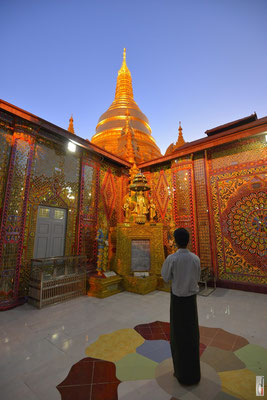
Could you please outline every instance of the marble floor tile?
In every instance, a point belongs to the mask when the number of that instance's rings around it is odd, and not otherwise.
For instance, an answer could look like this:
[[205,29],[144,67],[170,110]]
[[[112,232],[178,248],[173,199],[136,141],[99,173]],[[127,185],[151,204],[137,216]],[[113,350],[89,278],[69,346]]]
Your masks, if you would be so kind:
[[136,352],[158,363],[162,362],[166,359],[171,357],[171,351],[169,342],[165,340],[157,340],[153,341],[146,341],[140,346],[136,349]]
[[215,400],[241,400],[229,394],[221,391],[221,392],[218,393],[214,399]]
[[98,339],[88,347],[87,347],[85,351],[87,356],[114,362],[119,361],[123,357],[131,353],[135,353],[137,347],[144,343],[144,338],[140,335],[133,329],[120,329],[108,334],[100,335]]
[[211,347],[207,347],[203,354],[201,358],[201,361],[206,363],[212,367],[218,372],[241,369],[246,367],[245,363],[240,360],[232,351],[226,351],[219,348],[214,347],[210,346]]
[[213,400],[216,395],[220,392],[221,388],[221,384],[220,377],[212,367],[205,363],[201,362],[201,379],[199,384],[197,385],[188,386],[180,385],[177,380],[173,375],[173,368],[172,359],[168,359],[159,364],[156,370],[156,380],[160,387],[172,396],[178,399],[184,400],[193,400],[198,399]]
[[219,372],[220,377],[222,382],[222,387],[223,391],[235,397],[240,398],[244,400],[257,400],[256,393],[256,377],[255,373],[247,369],[243,369],[239,370],[222,372]]
[[13,379],[7,383],[0,385],[0,398],[6,400],[12,400],[16,399],[23,400],[38,400],[38,396],[20,379]]
[[116,367],[116,375],[119,380],[123,382],[124,381],[135,380],[150,379],[155,378],[155,370],[158,365],[159,364],[152,360],[137,353],[133,353],[127,355],[115,363]]
[[142,388],[147,384],[149,384],[155,380],[153,379],[147,379],[149,380],[142,379],[144,380],[132,381],[127,381],[121,382],[119,386],[118,387],[118,398],[121,400],[135,400],[134,395],[136,396],[137,391],[141,391],[142,393]]
[[257,345],[249,344],[239,349],[234,353],[246,366],[249,369],[259,376],[263,376],[267,377],[267,349],[265,349]]
[[23,381],[32,391],[38,398],[43,400],[47,399],[52,400],[58,400],[61,398],[56,386],[65,379],[73,364],[80,360],[72,358],[66,357],[63,353],[62,357],[54,359],[52,362],[45,363],[36,368],[29,372],[25,372],[22,376]]
[[170,396],[166,392],[162,390],[154,379],[152,380],[147,380],[131,381],[121,382],[118,388],[118,396],[119,400],[170,400]]
[[117,388],[120,382],[116,377],[116,366],[111,362],[109,362],[87,357],[74,364],[71,369],[68,375],[57,387],[57,388],[61,395],[63,400],[72,399],[72,398],[92,400],[113,400],[116,396],[117,392]]
[[1,368],[0,381],[0,385],[11,380],[15,377],[20,377],[24,374],[29,374],[40,366],[46,363],[54,363],[54,361],[62,359],[64,357],[64,353],[59,350],[54,346],[46,340],[43,340],[33,344],[32,348],[28,355],[24,358],[18,357],[16,353],[13,354],[13,359]]

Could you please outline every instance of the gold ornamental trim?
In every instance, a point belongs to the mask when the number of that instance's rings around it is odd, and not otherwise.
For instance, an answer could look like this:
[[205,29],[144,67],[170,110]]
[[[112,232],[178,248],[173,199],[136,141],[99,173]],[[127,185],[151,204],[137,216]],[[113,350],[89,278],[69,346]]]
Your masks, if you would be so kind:
[[[116,116],[107,118],[102,120],[97,124],[96,129],[97,131],[98,127],[99,127],[106,123],[111,121],[122,120],[126,120],[127,116],[127,115],[123,116]],[[134,116],[130,115],[130,120],[134,120],[139,121],[144,125],[145,125],[150,132],[151,135],[152,130],[149,124],[143,120]],[[120,130],[124,128],[119,128]],[[101,133],[100,131],[98,134]],[[134,127],[133,129],[135,129]],[[103,130],[102,132],[104,132]]]
[[[103,140],[105,140],[107,136],[114,136],[114,134],[119,133],[121,132],[122,128],[114,128],[106,130],[100,132],[96,134],[91,138],[91,142],[94,143],[94,140],[99,136],[103,136]],[[156,145],[156,142],[152,135],[145,134],[144,132],[137,130],[136,129],[136,133],[141,134],[145,136],[145,138],[149,138],[153,143],[154,144]],[[105,138],[104,136],[105,133]]]

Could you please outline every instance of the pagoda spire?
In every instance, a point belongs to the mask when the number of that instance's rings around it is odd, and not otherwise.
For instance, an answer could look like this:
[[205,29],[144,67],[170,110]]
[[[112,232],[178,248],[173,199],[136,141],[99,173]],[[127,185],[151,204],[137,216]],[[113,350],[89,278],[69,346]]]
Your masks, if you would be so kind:
[[176,148],[181,146],[185,144],[185,140],[184,140],[182,132],[181,121],[179,121],[179,132],[178,139],[175,145]]
[[74,134],[75,134],[73,122],[73,117],[72,114],[69,120],[69,124],[68,131]]
[[127,69],[128,69],[126,62],[126,48],[124,48],[123,53],[123,58],[122,67],[120,68]]
[[133,94],[132,81],[131,74],[127,66],[126,61],[126,50],[124,47],[122,65],[119,71],[118,72],[117,82],[115,95],[115,99],[125,98],[126,97],[132,99],[133,99]]

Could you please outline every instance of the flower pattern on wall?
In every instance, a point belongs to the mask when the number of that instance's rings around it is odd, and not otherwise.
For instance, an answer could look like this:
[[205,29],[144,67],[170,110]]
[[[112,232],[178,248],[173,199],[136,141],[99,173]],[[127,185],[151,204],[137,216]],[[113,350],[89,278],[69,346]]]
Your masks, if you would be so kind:
[[265,252],[267,235],[267,199],[266,192],[264,189],[265,183],[259,179],[256,178],[240,187],[234,195],[230,198],[226,208],[222,214],[222,220],[224,228],[223,232],[232,245],[236,252],[244,257],[245,260],[253,265],[258,264],[262,265],[266,256]]

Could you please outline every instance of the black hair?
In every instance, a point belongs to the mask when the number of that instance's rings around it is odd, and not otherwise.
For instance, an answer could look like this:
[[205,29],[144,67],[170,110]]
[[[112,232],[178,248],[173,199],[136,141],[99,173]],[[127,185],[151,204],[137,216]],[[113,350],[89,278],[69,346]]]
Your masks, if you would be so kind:
[[184,228],[179,228],[174,231],[174,238],[176,243],[178,247],[185,248],[186,248],[189,242],[189,238],[190,236],[188,231]]

